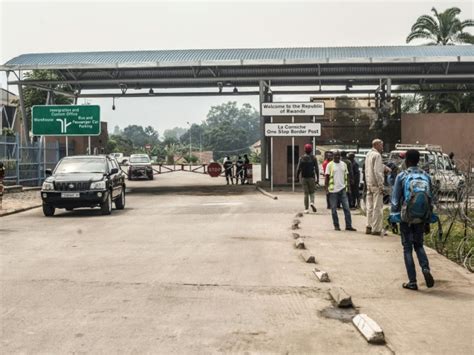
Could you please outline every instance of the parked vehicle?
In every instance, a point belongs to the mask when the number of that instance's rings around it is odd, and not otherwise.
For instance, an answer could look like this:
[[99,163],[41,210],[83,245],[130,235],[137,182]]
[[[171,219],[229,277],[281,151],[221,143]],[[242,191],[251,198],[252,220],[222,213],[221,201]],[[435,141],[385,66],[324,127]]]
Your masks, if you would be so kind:
[[425,170],[432,178],[435,190],[441,195],[454,197],[458,201],[462,199],[462,191],[465,183],[465,179],[463,175],[456,171],[451,162],[448,155],[442,152],[442,147],[437,145],[396,144],[395,150],[390,152],[389,160],[401,164],[402,160],[399,154],[405,152],[410,149],[417,149],[420,153],[420,159],[419,166]]
[[124,154],[122,153],[111,153],[110,155],[114,157],[117,161],[121,165],[127,162],[129,158],[129,157],[124,156]]
[[71,212],[74,208],[89,207],[100,207],[102,214],[107,215],[111,213],[113,202],[117,210],[124,209],[125,205],[125,175],[121,170],[115,158],[108,156],[73,156],[71,157],[66,157],[60,160],[53,172],[49,169],[46,170],[47,177],[42,186],[41,192],[41,196],[43,204],[43,212],[45,216],[53,216],[56,208],[63,208]]
[[147,154],[132,154],[128,162],[128,179],[131,180],[135,178],[146,178],[153,181],[154,174],[150,158]]

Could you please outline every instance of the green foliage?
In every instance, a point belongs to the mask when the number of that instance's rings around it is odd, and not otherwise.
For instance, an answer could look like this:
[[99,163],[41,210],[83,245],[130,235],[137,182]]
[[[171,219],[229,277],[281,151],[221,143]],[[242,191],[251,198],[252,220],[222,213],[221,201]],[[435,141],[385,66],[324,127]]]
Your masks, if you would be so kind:
[[133,146],[133,142],[129,139],[121,135],[110,135],[109,138],[107,146],[107,151],[108,153],[119,152],[123,153],[126,156],[128,156],[134,153],[135,153]]
[[144,127],[137,125],[130,125],[125,127],[122,133],[122,136],[130,140],[133,144],[133,148],[138,149],[142,149],[147,144],[155,145],[159,143],[158,132],[154,128],[150,126]]
[[11,137],[15,136],[15,133],[12,128],[11,130],[10,128],[4,127],[2,130],[2,135],[4,136]]
[[462,21],[457,17],[462,11],[458,8],[454,7],[446,9],[445,11],[440,13],[433,6],[432,10],[434,17],[429,15],[423,15],[418,18],[413,26],[412,26],[410,34],[407,36],[406,41],[408,43],[416,39],[426,39],[431,41],[426,44],[435,45],[450,45],[458,43],[465,43],[474,44],[474,36],[463,30],[474,26],[474,21],[470,19]]
[[402,112],[417,113],[417,112],[426,113],[451,113],[474,112],[474,85],[470,84],[454,84],[450,85],[444,84],[431,84],[429,85],[414,85],[409,88],[420,90],[465,90],[465,92],[453,93],[446,92],[432,93],[426,93],[422,92],[415,94],[408,94],[402,95]]
[[228,102],[221,105],[211,107],[207,116],[207,120],[200,125],[193,124],[188,132],[181,137],[181,143],[189,143],[189,135],[191,135],[191,139],[193,146],[202,145],[203,149],[213,151],[215,160],[222,158],[228,153],[238,154],[239,153],[243,154],[249,151],[249,147],[259,139],[259,113],[249,104],[244,104],[239,108],[236,102]]
[[187,130],[185,128],[177,127],[173,127],[175,128],[165,130],[163,134],[163,135],[165,139],[169,138],[170,139],[175,139],[177,142],[183,134],[186,133]]
[[191,164],[197,163],[199,159],[195,155],[191,155],[191,157],[188,153],[188,155],[183,156],[183,159],[188,163],[193,163]]
[[[45,105],[47,98],[47,92],[33,87],[28,86],[23,89],[24,100],[27,118],[27,127],[31,130],[31,108],[35,105]],[[33,70],[30,72],[25,72],[25,79],[32,80],[59,80],[61,79],[55,71],[51,70]],[[57,94],[53,93],[52,103],[60,105],[63,104],[73,104],[73,99],[64,95]],[[72,92],[71,87],[60,85],[55,85],[51,88],[68,92]]]

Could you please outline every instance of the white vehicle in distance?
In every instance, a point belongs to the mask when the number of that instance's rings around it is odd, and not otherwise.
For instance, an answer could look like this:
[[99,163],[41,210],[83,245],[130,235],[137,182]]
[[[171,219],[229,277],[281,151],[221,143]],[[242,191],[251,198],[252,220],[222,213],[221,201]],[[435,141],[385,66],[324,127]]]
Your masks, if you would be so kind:
[[432,178],[435,189],[441,194],[453,197],[459,202],[462,198],[462,193],[465,182],[465,179],[463,175],[458,173],[452,165],[448,155],[442,152],[441,146],[428,144],[424,145],[416,144],[396,144],[396,149],[390,152],[389,160],[401,164],[402,160],[400,157],[400,153],[404,153],[410,149],[414,149],[420,151],[420,159],[419,166],[427,172]]

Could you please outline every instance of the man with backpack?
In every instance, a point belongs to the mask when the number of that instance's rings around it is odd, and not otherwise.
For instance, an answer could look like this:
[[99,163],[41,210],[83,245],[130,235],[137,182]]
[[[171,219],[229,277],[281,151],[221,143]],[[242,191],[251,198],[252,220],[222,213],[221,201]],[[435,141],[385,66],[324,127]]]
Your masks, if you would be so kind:
[[420,159],[420,153],[416,150],[407,150],[405,159],[407,170],[400,173],[396,177],[391,200],[391,216],[390,218],[392,222],[400,222],[401,239],[404,251],[404,259],[409,281],[403,284],[403,288],[411,290],[418,290],[415,266],[412,251],[414,248],[428,288],[432,288],[435,283],[430,271],[428,258],[423,246],[423,238],[425,229],[425,225],[429,225],[433,218],[433,207],[432,184],[430,176],[417,166]]
[[310,206],[313,212],[318,212],[314,204],[315,184],[319,184],[319,170],[318,163],[316,157],[312,153],[313,148],[311,144],[307,144],[304,146],[305,154],[300,157],[297,168],[296,176],[298,179],[301,173],[302,179],[302,184],[304,191],[304,199],[305,213],[309,213],[309,208]]

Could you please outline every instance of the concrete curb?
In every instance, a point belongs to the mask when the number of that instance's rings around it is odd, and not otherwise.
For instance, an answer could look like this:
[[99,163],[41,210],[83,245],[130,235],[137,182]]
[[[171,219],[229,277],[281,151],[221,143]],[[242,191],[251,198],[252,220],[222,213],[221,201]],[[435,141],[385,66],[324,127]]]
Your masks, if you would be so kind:
[[293,232],[292,235],[293,239],[297,239],[300,238],[300,234],[295,232]]
[[385,340],[384,333],[380,326],[373,320],[365,314],[357,314],[352,320],[352,322],[359,331],[365,338],[369,343],[376,344],[384,344]]
[[301,238],[297,238],[295,241],[295,248],[298,249],[306,249],[305,247],[304,240]]
[[38,208],[42,206],[42,204],[38,204],[38,205],[31,206],[23,208],[16,209],[10,210],[5,210],[5,212],[2,212],[2,210],[0,210],[0,218],[3,217],[14,214],[19,213],[30,210],[36,208]]
[[262,188],[258,186],[255,188],[264,195],[273,199],[273,200],[277,200],[278,198],[277,196],[273,195]]
[[23,187],[23,192],[30,191],[40,191],[41,189],[41,187]]
[[320,270],[316,268],[314,268],[313,272],[316,276],[320,282],[330,282],[330,280],[327,272]]
[[352,301],[351,296],[346,293],[342,288],[338,287],[334,287],[329,290],[329,293],[332,298],[335,302],[338,307],[343,308],[352,307],[353,305]]
[[316,263],[315,256],[310,253],[310,251],[306,250],[307,251],[302,251],[300,254],[300,256],[304,262],[309,263]]

